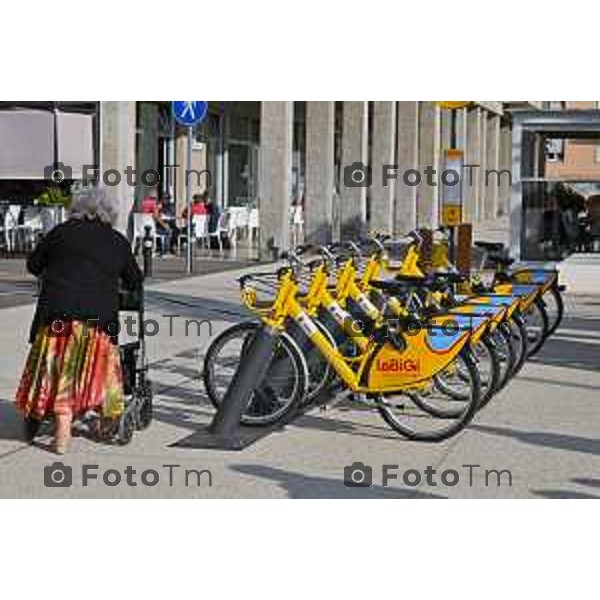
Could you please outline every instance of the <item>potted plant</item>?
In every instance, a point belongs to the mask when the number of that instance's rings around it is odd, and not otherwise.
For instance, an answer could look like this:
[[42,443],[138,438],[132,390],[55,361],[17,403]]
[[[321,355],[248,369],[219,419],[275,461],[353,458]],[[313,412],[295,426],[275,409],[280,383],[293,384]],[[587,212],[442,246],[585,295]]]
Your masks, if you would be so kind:
[[71,197],[69,193],[64,191],[58,187],[53,188],[49,188],[36,199],[36,205],[42,208],[41,212],[42,228],[43,233],[46,233],[56,225],[64,221],[65,210],[70,206],[71,201]]

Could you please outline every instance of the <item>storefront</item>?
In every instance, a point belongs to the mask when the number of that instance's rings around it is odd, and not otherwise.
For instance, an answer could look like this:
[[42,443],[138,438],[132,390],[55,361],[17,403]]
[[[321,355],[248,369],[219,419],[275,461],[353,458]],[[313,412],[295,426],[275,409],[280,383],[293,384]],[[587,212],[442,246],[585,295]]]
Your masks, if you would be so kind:
[[62,164],[66,179],[71,181],[82,178],[83,165],[93,165],[99,162],[99,102],[14,102],[0,102],[0,204],[31,204],[46,188],[45,180],[52,171],[53,166]]
[[[0,252],[9,255],[30,250],[39,234],[54,226],[63,216],[62,202],[70,184],[83,177],[85,165],[97,165],[100,159],[99,124],[99,102],[27,102],[0,102]],[[48,182],[53,177],[64,181],[49,193]]]
[[597,208],[598,190],[600,186],[600,167],[594,163],[587,167],[579,160],[569,165],[567,160],[562,166],[564,147],[575,146],[594,148],[600,147],[600,110],[517,111],[513,115],[513,179],[511,203],[511,249],[513,255],[528,260],[560,260],[572,253],[594,251],[600,247],[600,212]]

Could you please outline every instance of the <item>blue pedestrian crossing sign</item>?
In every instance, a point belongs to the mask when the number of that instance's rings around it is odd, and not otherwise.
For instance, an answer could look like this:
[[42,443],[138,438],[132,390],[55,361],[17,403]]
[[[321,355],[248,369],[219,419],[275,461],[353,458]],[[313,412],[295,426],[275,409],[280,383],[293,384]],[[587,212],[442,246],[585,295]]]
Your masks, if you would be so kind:
[[208,102],[204,101],[172,101],[172,112],[174,117],[179,124],[190,127],[201,123],[206,117],[208,110]]

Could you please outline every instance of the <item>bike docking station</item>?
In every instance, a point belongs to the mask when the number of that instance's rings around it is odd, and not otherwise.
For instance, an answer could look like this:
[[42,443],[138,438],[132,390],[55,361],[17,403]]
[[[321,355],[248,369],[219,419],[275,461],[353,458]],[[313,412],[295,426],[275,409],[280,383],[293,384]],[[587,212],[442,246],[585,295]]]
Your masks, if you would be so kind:
[[273,364],[273,358],[278,336],[272,329],[265,327],[258,329],[252,337],[228,388],[224,396],[222,403],[210,425],[169,446],[175,448],[207,449],[241,451],[275,431],[280,430],[296,415],[294,414],[272,425],[259,426],[249,426],[241,424],[241,416],[252,395],[260,386]]

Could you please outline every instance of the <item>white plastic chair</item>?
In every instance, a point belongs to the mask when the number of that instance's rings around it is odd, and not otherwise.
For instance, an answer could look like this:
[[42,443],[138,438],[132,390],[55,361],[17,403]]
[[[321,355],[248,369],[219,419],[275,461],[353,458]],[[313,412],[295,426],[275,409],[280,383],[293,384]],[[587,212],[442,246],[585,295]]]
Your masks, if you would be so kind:
[[219,216],[216,229],[215,231],[209,233],[209,239],[215,237],[219,248],[219,253],[223,254],[223,247],[222,234],[225,234],[229,239],[234,255],[236,251],[236,232],[235,227],[232,227],[233,222],[231,212],[225,209]]
[[250,210],[248,207],[243,207],[238,210],[236,214],[236,218],[235,227],[237,231],[242,230],[244,237],[248,237],[249,232],[249,228]]
[[302,206],[296,205],[291,207],[290,212],[291,234],[291,239],[292,247],[295,247],[299,245],[303,242],[304,224],[303,211]]
[[13,252],[18,244],[19,233],[23,230],[22,226],[19,226],[19,218],[21,211],[21,205],[10,205],[5,213],[4,224],[5,234],[7,249],[9,252]]
[[259,222],[259,212],[258,208],[253,208],[249,210],[248,226],[250,241],[252,242],[258,238]]
[[146,232],[145,231],[145,227],[150,227],[150,234],[153,240],[155,249],[157,246],[157,241],[161,237],[157,235],[156,228],[156,224],[153,215],[148,213],[133,213],[133,228],[134,230],[132,244],[134,252],[137,247],[138,242],[141,244]]
[[[209,238],[208,227],[208,223],[209,219],[208,214],[201,214],[199,215],[192,215],[192,220],[193,238],[194,242],[201,241],[203,245],[208,245]],[[187,220],[184,220],[184,225],[177,239],[178,253],[181,254],[181,246],[183,241],[187,242]]]
[[208,214],[202,214],[198,215],[192,215],[192,221],[194,236],[195,241],[201,241],[203,244],[208,245],[209,234],[208,230],[208,226],[209,218]]
[[9,247],[9,242],[8,231],[5,226],[5,222],[7,210],[0,208],[0,245],[8,251]]
[[27,250],[30,250],[35,244],[38,234],[43,233],[43,226],[41,212],[39,208],[35,207],[27,207],[24,211],[23,225],[22,226]]

